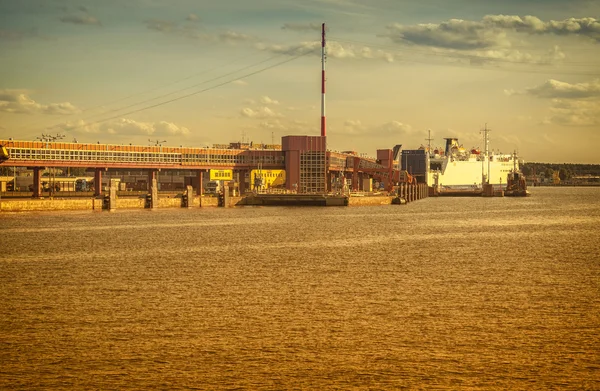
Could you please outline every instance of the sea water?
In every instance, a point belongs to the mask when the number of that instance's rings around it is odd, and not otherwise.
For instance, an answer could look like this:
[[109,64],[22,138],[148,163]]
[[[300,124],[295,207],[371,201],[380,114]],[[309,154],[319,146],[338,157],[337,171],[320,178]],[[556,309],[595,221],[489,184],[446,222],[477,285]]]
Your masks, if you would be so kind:
[[145,210],[101,212],[5,213],[0,216],[0,388],[29,390],[146,389],[430,389],[600,389],[600,188],[532,188],[528,198],[430,198],[404,205],[352,207],[259,207]]

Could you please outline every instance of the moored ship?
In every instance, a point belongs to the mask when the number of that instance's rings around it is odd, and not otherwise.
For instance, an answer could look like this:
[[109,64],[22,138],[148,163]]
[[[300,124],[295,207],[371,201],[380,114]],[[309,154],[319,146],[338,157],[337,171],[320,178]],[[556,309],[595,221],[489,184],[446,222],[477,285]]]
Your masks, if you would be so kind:
[[490,152],[488,148],[488,135],[489,129],[483,129],[485,148],[482,152],[477,148],[465,149],[455,137],[445,138],[445,148],[434,148],[422,146],[415,150],[402,150],[401,167],[412,175],[421,183],[425,183],[432,188],[435,194],[446,195],[482,195],[484,187],[490,188],[492,192],[496,190],[500,191],[508,183],[511,173],[519,173],[519,161],[516,154],[506,154]]
[[457,138],[446,138],[446,146],[445,150],[436,149],[428,153],[427,185],[442,189],[446,188],[457,189],[463,188],[480,189],[485,182],[493,185],[507,185],[509,174],[514,170],[518,170],[518,161],[516,156],[512,154],[498,154],[482,152],[475,148],[468,150],[459,145]]

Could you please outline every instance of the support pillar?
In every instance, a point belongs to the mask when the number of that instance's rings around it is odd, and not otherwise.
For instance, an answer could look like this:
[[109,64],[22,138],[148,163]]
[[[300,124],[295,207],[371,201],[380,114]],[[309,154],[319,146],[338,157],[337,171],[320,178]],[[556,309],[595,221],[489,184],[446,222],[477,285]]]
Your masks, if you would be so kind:
[[357,191],[358,189],[358,182],[359,180],[358,175],[358,171],[360,163],[360,158],[354,156],[353,161],[352,184],[352,188],[351,191]]
[[158,207],[158,182],[156,178],[156,176],[152,181],[150,187],[150,197],[149,208],[154,209]]
[[102,173],[103,169],[101,168],[96,168],[94,172],[94,196],[97,197],[101,197],[102,195]]
[[246,191],[245,176],[247,171],[245,170],[240,170],[238,173],[238,183],[239,195],[242,196],[244,195]]
[[191,208],[193,205],[194,196],[194,192],[193,187],[188,185],[185,189],[183,194],[182,195],[182,204],[181,206],[185,208]]
[[225,181],[224,182],[221,191],[217,194],[218,200],[218,206],[221,207],[229,207],[229,201],[230,195],[229,182]]
[[110,211],[115,211],[116,207],[117,197],[116,192],[117,194],[117,188],[114,186],[110,186],[108,190],[108,194],[104,196],[103,201],[103,209]]
[[202,196],[203,192],[203,170],[199,170],[197,171],[197,175],[198,183],[196,189],[196,193],[198,196]]
[[157,181],[157,171],[153,169],[149,169],[148,174],[148,191],[151,192],[152,190],[152,186],[154,185],[154,181]]
[[42,167],[34,167],[33,170],[33,198],[39,198],[42,196],[41,177],[41,173]]

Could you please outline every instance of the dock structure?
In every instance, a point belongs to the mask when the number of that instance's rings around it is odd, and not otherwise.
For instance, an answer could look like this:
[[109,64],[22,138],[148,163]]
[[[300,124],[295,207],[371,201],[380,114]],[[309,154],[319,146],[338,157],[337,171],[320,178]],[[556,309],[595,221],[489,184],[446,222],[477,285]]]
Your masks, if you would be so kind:
[[[14,192],[37,199],[62,197],[106,199],[102,206],[106,209],[115,209],[117,205],[139,205],[130,198],[137,197],[146,208],[152,209],[176,203],[186,207],[213,204],[204,192],[204,183],[215,172],[230,171],[231,180],[224,181],[221,191],[228,186],[232,197],[252,194],[265,205],[272,204],[277,200],[281,204],[311,204],[344,205],[352,193],[373,193],[400,197],[410,201],[422,198],[423,190],[413,182],[409,174],[398,169],[392,149],[379,149],[376,158],[359,156],[353,151],[337,152],[326,149],[326,136],[283,136],[280,145],[271,145],[235,143],[202,148],[181,147],[76,143],[37,141],[0,140],[0,145],[7,151],[7,158],[0,161],[0,167],[21,168],[30,173],[28,189],[16,189],[17,180],[13,179],[12,188]],[[262,196],[264,188],[257,191],[252,182],[259,173],[283,172],[283,179],[274,190],[288,195]],[[66,177],[56,179],[52,171],[85,168],[86,173],[94,175],[83,180],[83,185],[75,183],[76,178]],[[216,196],[215,205],[231,205],[224,194],[220,203]],[[159,181],[170,175],[171,183]],[[174,191],[178,200],[170,201]],[[10,192],[4,191],[0,195],[11,196]],[[114,193],[108,190],[114,187]]]
[[[151,182],[161,174],[171,171],[185,172],[186,181],[194,187],[197,195],[203,194],[202,184],[207,174],[212,170],[232,170],[239,185],[239,193],[244,193],[251,184],[239,178],[247,178],[250,170],[285,170],[287,177],[285,188],[300,193],[327,193],[332,191],[334,179],[344,178],[351,182],[349,191],[363,191],[364,178],[387,184],[399,179],[401,174],[393,165],[391,149],[377,150],[377,159],[357,155],[353,151],[339,152],[326,150],[326,136],[284,136],[281,145],[251,145],[239,143],[199,148],[181,147],[77,143],[9,140],[0,140],[0,144],[6,149],[9,158],[0,162],[0,167],[25,167],[31,169],[33,181],[32,192],[34,197],[42,196],[43,172],[47,169],[85,168],[94,172],[93,179],[94,183],[105,183],[107,175],[116,170],[143,170],[148,191]],[[103,186],[95,186],[94,196],[102,196]]]

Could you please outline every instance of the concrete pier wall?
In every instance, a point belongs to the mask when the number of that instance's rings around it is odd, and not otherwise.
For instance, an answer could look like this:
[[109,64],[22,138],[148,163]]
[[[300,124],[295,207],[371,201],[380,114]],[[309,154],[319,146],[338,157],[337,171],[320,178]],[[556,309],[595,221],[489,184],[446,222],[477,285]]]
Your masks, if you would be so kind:
[[[0,212],[54,211],[69,210],[87,210],[102,211],[105,205],[103,198],[87,198],[71,199],[67,198],[41,199],[0,199]],[[348,198],[348,206],[386,205],[406,203],[400,202],[400,198],[389,196],[353,196]],[[111,201],[112,210],[127,209],[148,209],[148,204],[145,196],[135,197],[117,197]],[[155,208],[181,208],[185,206],[181,194],[160,197],[154,200]],[[219,197],[204,196],[192,196],[190,208],[207,207],[219,207]],[[426,187],[418,192],[416,188],[408,187],[404,191],[408,199],[401,199],[409,202],[428,196]],[[230,207],[247,205],[246,197],[228,197],[226,207]]]
[[359,206],[380,205],[391,205],[394,197],[388,196],[365,196],[363,197],[350,197],[349,200],[348,206]]
[[[21,199],[0,199],[0,212],[17,212],[40,211],[84,210],[89,210],[102,211],[104,199],[100,198],[80,198],[76,199],[70,198],[38,199],[25,198]],[[145,197],[118,197],[113,202],[113,210],[126,209],[146,209],[146,201]],[[159,197],[155,208],[182,208],[182,200],[181,196]],[[191,202],[191,208],[206,207],[218,207],[218,197],[206,197],[194,196]],[[243,197],[230,197],[228,206],[236,206]]]
[[91,210],[102,211],[103,201],[101,198],[95,199],[90,198],[91,199],[33,199],[5,200],[7,199],[0,200],[0,212],[42,211],[78,210]]

